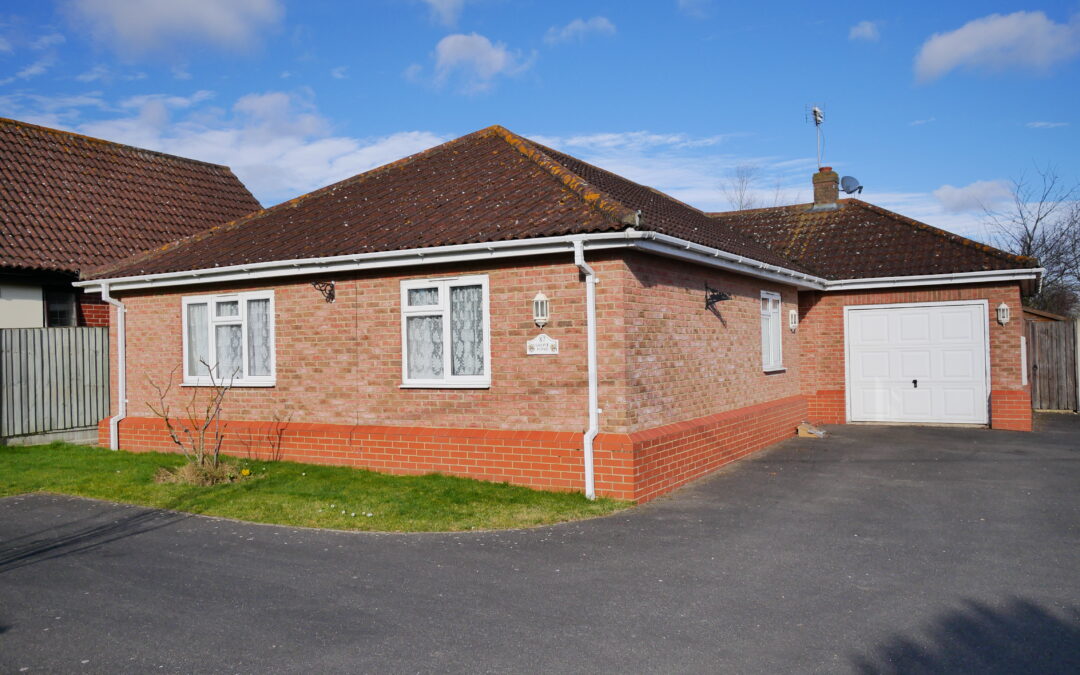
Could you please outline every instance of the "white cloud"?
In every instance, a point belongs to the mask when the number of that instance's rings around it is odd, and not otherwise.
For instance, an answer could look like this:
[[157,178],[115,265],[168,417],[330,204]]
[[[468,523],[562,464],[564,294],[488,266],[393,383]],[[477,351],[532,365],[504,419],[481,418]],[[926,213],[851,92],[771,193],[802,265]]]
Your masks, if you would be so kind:
[[0,37],[0,52],[6,53],[10,53],[13,51],[13,47],[10,41],[5,38]]
[[574,40],[583,41],[587,35],[591,33],[613,35],[616,31],[614,24],[604,16],[596,16],[586,20],[576,18],[566,25],[561,27],[553,26],[547,32],[544,39],[547,44],[554,44]]
[[1057,128],[1069,126],[1069,123],[1065,122],[1034,121],[1033,121],[1026,124],[1027,127],[1032,128],[1042,129]]
[[464,7],[465,0],[423,0],[429,7],[434,19],[446,26],[451,26],[455,25]]
[[37,50],[43,50],[63,43],[66,41],[64,35],[57,33],[53,33],[42,36],[31,43],[31,48]]
[[332,78],[337,79],[348,79],[347,66],[339,66],[331,69],[330,74]]
[[[461,90],[467,93],[474,93],[489,89],[495,77],[502,75],[515,75],[531,67],[533,59],[523,60],[519,52],[510,52],[504,43],[493,43],[486,37],[475,33],[470,34],[455,34],[444,37],[435,47],[435,84],[441,86],[455,78],[459,79]],[[418,76],[420,72],[410,68],[406,75]]]
[[[404,131],[376,137],[362,138],[333,134],[331,124],[318,113],[310,99],[303,93],[267,92],[239,97],[228,110],[208,105],[209,95],[197,92],[189,97],[146,95],[125,99],[118,115],[101,121],[79,123],[69,119],[63,126],[79,132],[124,143],[230,166],[261,202],[268,205],[280,202],[441,143],[445,138],[429,131]],[[4,109],[4,99],[0,96],[0,110]]]
[[712,0],[677,0],[677,7],[682,13],[695,18],[707,18],[712,7]]
[[4,85],[9,84],[18,80],[28,80],[46,73],[56,62],[56,57],[52,54],[46,54],[46,55],[21,69],[12,76],[6,78],[0,79],[0,85]]
[[1080,15],[1074,16],[1068,24],[1055,23],[1040,11],[1030,12],[1021,11],[1006,15],[994,14],[974,20],[951,32],[934,34],[922,46],[916,58],[915,67],[917,80],[926,82],[940,77],[957,68],[996,70],[1011,68],[1044,70],[1057,63],[1071,59],[1080,53]]
[[851,27],[849,31],[849,40],[857,40],[877,42],[880,38],[879,28],[880,22],[863,20]]
[[77,26],[85,26],[96,41],[125,55],[138,55],[156,52],[172,53],[178,46],[192,42],[206,43],[227,50],[244,50],[254,44],[260,31],[277,23],[285,11],[280,0],[141,0],[134,2],[127,0],[67,0],[67,11]]
[[107,80],[111,79],[111,72],[106,66],[99,64],[89,70],[76,76],[75,79],[81,82],[91,82],[101,80]]
[[928,117],[930,118],[920,119],[914,120],[908,123],[909,126],[920,126],[932,123],[936,121],[936,117]]
[[933,191],[933,195],[947,212],[954,213],[977,211],[981,212],[995,204],[1008,199],[1011,195],[1009,182],[1002,180],[978,181],[962,187],[957,187],[950,185],[945,185]]

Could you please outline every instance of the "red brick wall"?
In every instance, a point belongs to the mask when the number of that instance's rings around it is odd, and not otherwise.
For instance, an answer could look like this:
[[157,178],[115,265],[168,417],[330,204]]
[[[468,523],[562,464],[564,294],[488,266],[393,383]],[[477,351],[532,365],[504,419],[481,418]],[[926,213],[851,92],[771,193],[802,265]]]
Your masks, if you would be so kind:
[[843,307],[856,305],[950,301],[984,299],[988,301],[988,332],[990,339],[991,394],[990,419],[992,428],[1031,430],[1030,393],[1022,383],[1020,344],[1024,322],[1015,320],[1002,327],[996,322],[995,307],[1003,301],[1016,313],[1021,306],[1018,284],[987,284],[975,286],[947,286],[883,291],[805,292],[800,294],[801,340],[803,372],[802,393],[808,400],[811,420],[820,423],[844,423],[846,419],[844,332]]
[[76,300],[77,325],[87,327],[108,327],[110,313],[108,304],[102,300],[100,293],[84,293],[76,291]]
[[[639,431],[790,397],[800,393],[800,371],[799,332],[793,333],[786,327],[788,310],[797,308],[797,295],[793,288],[655,256],[637,254],[627,257],[624,307],[628,430]],[[781,312],[784,372],[764,373],[761,350],[760,294],[762,290],[778,292],[782,298]],[[716,303],[719,317],[705,308],[705,285],[728,293],[732,299]]]
[[[229,424],[227,452],[244,455],[273,422],[289,417],[285,459],[342,463],[395,472],[438,471],[547,488],[583,489],[581,438],[586,427],[585,287],[569,256],[502,265],[335,277],[337,302],[326,304],[307,278],[275,283],[277,385],[271,388],[236,388],[229,392],[221,415]],[[651,256],[589,256],[601,282],[597,288],[601,433],[597,441],[597,490],[603,495],[648,500],[766,444],[791,435],[806,409],[799,400],[799,357],[797,336],[784,329],[786,373],[763,374],[760,351],[760,289],[782,292],[785,312],[796,304],[794,290]],[[492,386],[487,390],[401,389],[400,280],[479,273],[489,274],[492,358]],[[160,424],[149,413],[148,404],[158,402],[152,383],[165,384],[182,359],[181,297],[200,293],[250,290],[266,286],[236,285],[211,289],[156,290],[126,294],[129,418],[121,424],[121,448],[171,450]],[[539,332],[531,321],[531,298],[540,290],[551,300],[551,321],[544,331],[561,342],[558,357],[525,356],[525,342]],[[704,308],[705,283],[732,294],[716,316]],[[173,387],[166,400],[175,412],[207,390]]]
[[[582,432],[586,426],[585,288],[569,253],[564,259],[494,267],[414,270],[383,275],[336,276],[336,302],[327,304],[306,278],[278,282],[269,287],[275,291],[277,384],[269,388],[236,388],[229,392],[223,411],[226,420],[270,420],[290,412],[294,421],[327,424],[523,429]],[[488,274],[490,291],[492,380],[490,389],[401,389],[400,280],[459,275]],[[156,396],[150,381],[163,385],[182,360],[181,297],[208,291],[181,289],[127,294],[123,299],[127,309],[129,395],[129,415],[145,415]],[[612,315],[620,294],[616,273],[623,263],[613,258],[592,263],[599,275],[607,280],[598,287],[600,344],[617,343]],[[525,342],[540,332],[532,322],[531,299],[541,289],[551,300],[551,319],[544,332],[561,342],[559,356],[525,356]],[[612,389],[601,385],[605,429],[620,431],[625,417],[619,401],[607,399]],[[621,369],[609,357],[601,363],[600,378],[607,384],[618,378]],[[168,400],[174,408],[181,408],[194,389],[174,387]],[[266,288],[236,285],[227,290]]]
[[[507,429],[396,427],[391,426],[230,421],[225,427],[222,452],[231,456],[353,466],[397,474],[420,474],[436,472],[547,489],[581,492],[585,488],[581,433]],[[798,396],[632,434],[604,433],[597,437],[593,454],[597,495],[645,502],[657,497],[726,464],[793,435],[795,427],[806,414],[806,403]],[[131,417],[120,422],[121,447],[138,451],[176,452],[159,418]],[[99,443],[108,444],[108,420],[99,423]]]

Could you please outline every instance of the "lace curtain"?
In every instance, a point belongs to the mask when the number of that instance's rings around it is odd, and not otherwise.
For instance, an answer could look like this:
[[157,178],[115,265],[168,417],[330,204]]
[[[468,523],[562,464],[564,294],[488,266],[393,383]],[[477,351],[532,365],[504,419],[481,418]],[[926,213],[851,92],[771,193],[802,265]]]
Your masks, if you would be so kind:
[[204,304],[188,304],[187,309],[187,333],[188,349],[186,369],[187,375],[195,377],[208,375],[208,368],[206,364],[210,362],[208,324],[208,306]]
[[216,377],[226,381],[242,378],[244,374],[242,367],[242,328],[239,324],[215,325],[215,341],[217,362]]
[[248,368],[248,376],[269,376],[271,372],[271,337],[269,308],[271,302],[267,299],[248,300],[247,306]]
[[407,348],[408,378],[413,379],[441,379],[443,375],[443,335],[442,316],[427,316],[407,317]]
[[450,288],[450,310],[452,374],[460,376],[475,376],[484,375],[483,323],[482,290],[480,286],[463,286]]

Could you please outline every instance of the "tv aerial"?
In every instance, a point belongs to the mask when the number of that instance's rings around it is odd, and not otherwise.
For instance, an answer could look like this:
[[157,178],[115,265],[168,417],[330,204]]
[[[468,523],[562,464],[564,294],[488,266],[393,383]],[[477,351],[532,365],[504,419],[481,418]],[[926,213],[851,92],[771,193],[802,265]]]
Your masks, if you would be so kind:
[[824,154],[825,142],[822,126],[824,121],[824,113],[823,106],[815,104],[807,106],[807,122],[813,121],[816,129],[817,143],[817,162],[819,170],[822,166],[822,159]]

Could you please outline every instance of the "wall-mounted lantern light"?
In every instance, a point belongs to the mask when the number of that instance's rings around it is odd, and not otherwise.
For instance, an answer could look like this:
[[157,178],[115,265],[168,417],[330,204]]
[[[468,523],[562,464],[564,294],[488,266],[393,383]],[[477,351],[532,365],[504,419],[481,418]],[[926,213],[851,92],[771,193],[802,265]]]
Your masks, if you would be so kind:
[[789,312],[789,328],[792,333],[796,332],[799,322],[798,311],[792,308]]
[[998,323],[1004,326],[1010,321],[1010,308],[1003,302],[996,307],[996,314]]
[[538,327],[543,328],[549,320],[549,300],[542,292],[538,292],[533,301],[533,320]]

